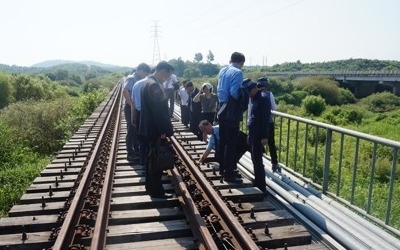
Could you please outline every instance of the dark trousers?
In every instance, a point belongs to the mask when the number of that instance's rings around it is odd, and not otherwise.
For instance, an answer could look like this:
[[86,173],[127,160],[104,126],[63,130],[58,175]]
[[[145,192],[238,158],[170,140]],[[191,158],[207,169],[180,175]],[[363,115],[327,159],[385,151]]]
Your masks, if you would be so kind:
[[[154,159],[150,157],[146,157],[146,173],[145,186],[146,190],[151,196],[156,195],[161,195],[165,193],[165,191],[162,185],[162,180],[163,171],[158,169],[153,165],[153,161]],[[153,147],[155,147],[157,138],[146,138],[147,143],[147,147],[150,149]]]
[[219,125],[219,132],[220,140],[218,145],[219,151],[219,157],[218,155],[219,160],[220,174],[224,173],[224,177],[230,177],[234,176],[234,169],[236,169],[236,161],[235,157],[231,157],[236,155],[239,133],[239,121],[235,122],[221,121]]
[[[238,140],[236,158],[235,156],[236,163],[238,163],[241,157],[248,151],[250,152],[250,147],[248,143],[247,142],[247,136],[244,132],[240,131],[239,130],[239,135]],[[236,166],[235,167],[236,169]]]
[[[239,130],[239,134],[237,147],[235,159],[235,162],[238,163],[242,156],[248,151],[250,152],[250,147],[248,143],[247,142],[247,136],[244,132],[240,131]],[[210,162],[215,161],[220,162],[220,159],[218,158],[219,154],[218,155],[219,145],[217,140],[216,145],[215,152],[215,156],[213,157],[209,157],[203,162]],[[234,169],[238,168],[237,167],[237,165],[235,165]]]
[[[145,165],[146,163],[146,159],[148,152],[148,143],[146,137],[141,135],[138,135],[139,149],[139,153],[140,163],[141,165]],[[136,110],[137,116],[136,123],[136,127],[139,128],[140,120],[140,112],[142,111]]]
[[261,143],[261,138],[256,138],[252,139],[251,137],[250,141],[251,157],[253,163],[254,173],[255,178],[254,181],[253,185],[258,188],[262,191],[266,191],[265,171],[263,162],[262,157],[264,152],[264,148]]
[[206,113],[201,113],[201,120],[207,120],[212,124],[213,124],[215,116],[215,112],[204,112]]
[[190,128],[189,128],[191,132],[195,134],[198,138],[199,140],[203,140],[203,137],[201,132],[198,127],[201,120],[201,113],[199,112],[190,112]]
[[127,129],[126,140],[126,147],[128,156],[132,156],[134,154],[134,150],[137,150],[138,148],[138,141],[135,127],[132,125],[131,120],[131,108],[129,104],[125,104],[124,108],[124,112],[125,116]]
[[274,129],[275,131],[275,126],[274,122],[271,122],[269,125],[269,129],[268,146],[271,159],[271,163],[273,164],[277,164],[278,162],[277,152],[275,142],[275,136]]
[[168,99],[169,101],[169,116],[172,116],[173,115],[174,107],[175,93],[174,89],[170,88],[166,89],[167,100]]
[[185,126],[189,126],[188,125],[190,121],[190,110],[188,106],[186,105],[182,105],[180,106],[181,110],[181,118],[182,124],[184,124]]

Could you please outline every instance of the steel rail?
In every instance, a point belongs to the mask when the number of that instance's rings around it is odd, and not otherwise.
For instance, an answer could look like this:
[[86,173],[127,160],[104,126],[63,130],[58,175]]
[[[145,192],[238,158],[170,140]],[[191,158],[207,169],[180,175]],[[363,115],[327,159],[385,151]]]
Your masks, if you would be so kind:
[[[232,239],[230,239],[236,250],[237,249],[253,249],[258,250],[259,248],[254,241],[240,223],[232,212],[227,207],[225,203],[214,189],[209,183],[202,173],[198,170],[198,166],[191,160],[184,160],[187,165],[187,169],[196,180],[198,185],[200,185],[203,193],[212,205],[210,208],[215,211],[215,214],[221,217],[221,220],[219,221],[226,232],[228,232],[232,235]],[[176,139],[172,139],[174,143],[177,143]],[[189,159],[189,157],[182,157],[185,159]]]
[[[102,142],[108,129],[108,125],[104,125],[102,129],[98,136],[96,144],[93,149],[93,153],[90,158],[82,176],[82,178],[80,182],[63,223],[61,227],[56,240],[52,249],[55,250],[62,250],[68,248],[73,242],[75,230],[76,225],[79,220],[80,216],[80,212],[85,202],[82,198],[87,194],[91,181],[92,174],[95,168],[97,157],[99,153]],[[103,124],[108,124],[110,123],[113,112],[109,111],[105,120]],[[114,96],[121,91],[118,85],[114,90],[113,94]],[[113,103],[110,105],[113,107],[115,106],[115,96],[114,98],[110,98],[110,100],[114,99]],[[109,110],[114,110],[112,108]],[[104,106],[107,107],[108,105]]]
[[[173,182],[176,186],[178,190],[178,198],[182,206],[184,213],[188,216],[187,219],[188,219],[190,228],[191,228],[195,238],[197,247],[201,250],[216,249],[218,248],[209,232],[209,231],[205,223],[192,198],[177,169],[175,168],[170,171],[173,176]],[[181,154],[183,149],[182,150],[180,146],[175,148],[179,154]],[[173,146],[176,146],[175,142]]]
[[[120,95],[117,99],[118,104],[112,112],[117,117],[113,123],[113,127],[114,129],[112,139],[112,143],[110,147],[110,152],[106,171],[102,190],[97,214],[96,221],[92,235],[91,248],[94,249],[105,249],[106,246],[107,230],[110,208],[115,167],[116,158],[117,154],[118,140],[121,124],[121,119],[122,95],[122,91],[120,91]],[[122,85],[120,89],[122,89]]]

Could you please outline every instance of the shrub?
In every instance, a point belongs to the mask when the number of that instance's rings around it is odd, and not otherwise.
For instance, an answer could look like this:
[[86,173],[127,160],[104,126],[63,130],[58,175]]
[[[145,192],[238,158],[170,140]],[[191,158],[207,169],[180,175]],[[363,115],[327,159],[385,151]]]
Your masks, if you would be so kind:
[[327,77],[305,77],[298,80],[296,85],[297,89],[302,90],[307,92],[311,95],[320,96],[325,100],[327,104],[332,105],[341,105],[340,98],[340,89],[335,81]]
[[397,96],[389,92],[383,92],[381,93],[376,93],[364,98],[360,100],[360,104],[362,105],[368,110],[372,112],[380,112],[378,113],[387,112],[393,110],[399,107],[400,107],[400,97]]
[[354,95],[350,90],[341,88],[339,90],[340,94],[339,95],[339,103],[340,105],[347,104],[355,103],[356,101],[356,99]]
[[298,90],[296,90],[291,93],[292,97],[293,95],[294,101],[295,103],[292,104],[296,105],[300,106],[302,101],[308,94],[306,91]]
[[62,145],[65,138],[65,131],[57,125],[68,115],[70,107],[72,103],[70,99],[59,99],[54,101],[40,102],[29,101],[23,102],[18,102],[8,106],[2,113],[1,117],[12,129],[15,134],[15,138],[20,138],[24,145],[42,154],[48,154],[58,150]]
[[320,96],[316,96],[310,95],[312,96],[307,96],[302,102],[302,106],[305,110],[306,113],[311,114],[315,116],[318,116],[322,114],[322,113],[326,108],[326,104],[324,99]]
[[344,126],[351,123],[359,125],[361,123],[364,116],[362,110],[360,110],[354,109],[350,107],[346,108],[332,107],[334,108],[331,108],[330,112],[325,112],[327,113],[324,118],[334,125]]

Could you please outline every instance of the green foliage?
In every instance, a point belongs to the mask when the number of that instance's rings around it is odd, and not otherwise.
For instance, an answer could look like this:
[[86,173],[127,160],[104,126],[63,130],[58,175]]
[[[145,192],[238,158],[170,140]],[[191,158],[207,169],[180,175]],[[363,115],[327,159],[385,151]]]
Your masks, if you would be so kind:
[[201,76],[201,72],[200,71],[197,67],[188,67],[190,68],[186,68],[184,71],[183,77],[190,79],[192,78],[199,77]]
[[388,92],[384,92],[380,93],[376,93],[361,99],[359,103],[364,106],[367,110],[374,112],[380,112],[378,113],[387,112],[396,109],[400,106],[400,97]]
[[72,100],[69,98],[43,102],[28,101],[24,102],[18,102],[8,106],[1,114],[1,119],[3,120],[11,127],[16,138],[20,138],[21,142],[27,147],[31,148],[36,152],[43,154],[49,154],[58,150],[63,144],[66,136],[64,130],[58,126],[68,113],[69,108],[72,104]]
[[179,77],[183,77],[185,68],[185,63],[180,57],[177,59],[173,59],[168,62],[174,67],[174,74]]
[[330,123],[334,125],[341,126],[345,126],[349,124],[353,124],[360,125],[364,116],[364,112],[362,110],[355,108],[357,107],[348,108],[340,107],[342,108],[337,107],[333,107],[328,111],[330,112],[325,112],[324,118]]
[[296,90],[294,91],[292,91],[291,94],[293,97],[293,101],[295,102],[291,103],[297,106],[300,106],[302,101],[302,100],[306,98],[308,94],[306,91]]
[[51,81],[49,78],[40,76],[16,75],[13,80],[14,84],[14,97],[15,101],[38,100],[36,101],[43,100],[48,100],[56,98],[67,97],[67,88],[61,86]]
[[209,52],[207,55],[207,63],[212,63],[214,60],[214,55],[210,49]]
[[14,98],[13,95],[13,84],[12,80],[14,80],[8,75],[0,72],[0,109],[4,108],[5,107],[10,103],[12,102]]
[[34,179],[49,162],[48,156],[60,150],[65,143],[66,139],[71,136],[104,99],[108,92],[102,90],[93,92],[73,98],[71,97],[39,102],[33,101],[18,102],[10,105],[3,109],[0,115],[0,216],[5,215],[12,205],[19,200],[21,196]]
[[12,205],[18,201],[26,189],[49,161],[46,157],[41,157],[30,149],[22,145],[20,141],[16,139],[12,131],[5,123],[0,121],[0,216],[5,215]]
[[321,115],[324,110],[326,109],[326,105],[325,101],[322,97],[318,96],[310,95],[311,96],[307,96],[302,102],[302,107],[305,109],[306,113],[311,114],[315,116],[317,116]]
[[104,91],[96,91],[83,96],[79,98],[66,98],[40,102],[31,101],[19,102],[10,105],[3,110],[0,116],[0,120],[2,120],[12,128],[15,138],[19,138],[24,145],[41,154],[50,154],[59,150],[62,146],[67,138],[72,134],[88,115],[92,113],[94,110],[105,97]]
[[341,88],[339,90],[339,102],[341,105],[346,104],[356,103],[356,99],[354,95],[350,90]]
[[380,71],[387,70],[385,71],[396,70],[400,70],[400,62],[396,61],[386,60],[380,60],[358,59],[349,59],[347,60],[340,60],[328,62],[306,63],[301,63],[300,61],[287,63],[277,64],[271,67],[267,67],[267,71],[278,72],[292,72],[303,71],[308,72],[317,71],[343,71],[344,68],[347,71]]
[[304,77],[306,78],[301,78],[296,81],[296,88],[307,92],[311,95],[320,96],[325,99],[326,103],[330,105],[340,105],[340,97],[339,99],[340,93],[339,88],[335,81],[327,77]]
[[206,76],[214,76],[218,74],[219,70],[218,66],[214,64],[208,63],[200,63],[198,66],[199,69],[201,73],[201,75]]
[[281,103],[282,101],[286,103],[287,104],[297,105],[297,104],[296,100],[292,94],[286,93],[282,95],[275,98],[276,100],[276,102]]
[[203,56],[202,53],[196,53],[194,58],[194,62],[199,63],[203,60]]

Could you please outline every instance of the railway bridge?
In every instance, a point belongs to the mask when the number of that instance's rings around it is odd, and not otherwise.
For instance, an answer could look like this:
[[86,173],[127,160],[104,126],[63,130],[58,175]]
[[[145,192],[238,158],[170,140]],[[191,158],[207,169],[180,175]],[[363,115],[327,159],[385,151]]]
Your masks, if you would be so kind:
[[274,76],[295,77],[318,76],[327,76],[331,77],[337,81],[341,87],[349,88],[353,92],[356,98],[362,98],[367,96],[373,93],[379,92],[383,90],[391,91],[394,95],[400,96],[400,71],[348,71],[321,71],[299,72],[266,72],[266,75],[270,77]]
[[191,249],[400,249],[400,198],[398,174],[400,142],[390,140],[274,111],[279,161],[283,172],[272,172],[268,153],[263,158],[266,171],[267,192],[263,193],[251,184],[254,179],[254,169],[248,152],[239,160],[238,169],[244,183],[230,183],[218,174],[218,163],[214,161],[199,165],[199,159],[206,146],[180,122],[180,115],[176,107],[173,120],[174,136],[170,138],[175,154],[175,168],[164,171],[163,186],[175,197],[166,199],[151,198],[145,191],[144,182],[146,167],[140,165],[138,161],[128,162],[125,142],[126,124],[123,118],[121,83],[113,89],[109,96],[95,111],[65,145],[55,158],[34,181],[18,203],[11,208],[8,217],[0,219],[0,249]]

